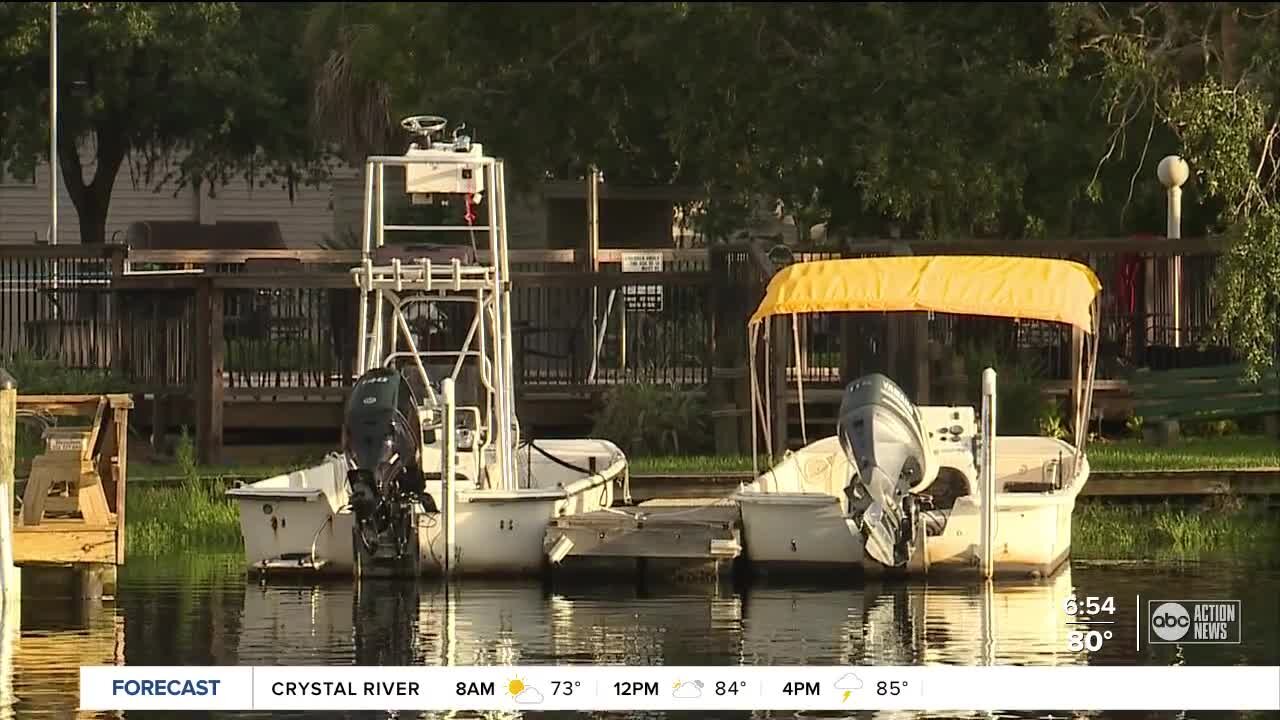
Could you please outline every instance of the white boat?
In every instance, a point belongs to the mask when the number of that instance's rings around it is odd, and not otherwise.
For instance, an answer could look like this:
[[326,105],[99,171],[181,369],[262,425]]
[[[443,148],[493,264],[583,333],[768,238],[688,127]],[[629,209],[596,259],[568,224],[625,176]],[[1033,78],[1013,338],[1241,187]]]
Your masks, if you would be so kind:
[[[342,449],[315,466],[227,491],[238,503],[247,564],[253,570],[283,570],[362,575],[474,574],[519,575],[542,572],[548,558],[543,537],[552,518],[609,507],[627,479],[627,460],[617,446],[601,439],[522,440],[514,408],[509,274],[503,165],[456,131],[451,141],[433,140],[446,126],[444,118],[422,116],[405,119],[404,127],[424,139],[401,156],[375,156],[367,159],[362,264],[352,270],[353,285],[361,290],[357,374],[345,413]],[[385,168],[403,168],[406,191],[416,204],[446,195],[466,210],[466,225],[397,225],[385,223]],[[457,349],[429,349],[422,328],[449,316],[447,309],[462,310],[466,338]],[[463,244],[399,247],[384,242],[388,232],[453,232]]]
[[[752,390],[753,453],[758,454],[757,430],[762,427],[766,456],[780,459],[735,494],[741,510],[745,553],[756,569],[889,571],[919,574],[956,570],[981,575],[1046,575],[1056,572],[1069,557],[1074,502],[1090,476],[1085,441],[1096,364],[1099,282],[1090,268],[1074,262],[1041,258],[940,256],[847,259],[796,264],[776,274],[749,325]],[[827,312],[899,312],[903,311],[973,314],[1063,323],[1075,329],[1073,347],[1081,355],[1072,383],[1074,444],[1054,437],[996,437],[995,414],[996,375],[990,367],[983,373],[983,408],[914,405],[891,380],[876,374],[853,381],[845,391],[836,435],[807,442],[794,453],[773,447],[773,421],[785,422],[785,404],[760,390],[755,366],[756,348],[767,319],[802,315]]]

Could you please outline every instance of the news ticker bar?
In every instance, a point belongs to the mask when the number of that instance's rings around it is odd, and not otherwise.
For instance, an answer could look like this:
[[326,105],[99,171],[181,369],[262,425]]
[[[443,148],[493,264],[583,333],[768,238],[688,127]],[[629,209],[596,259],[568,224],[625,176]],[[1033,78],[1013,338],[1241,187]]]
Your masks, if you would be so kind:
[[203,667],[87,666],[80,669],[80,709],[85,710],[529,710],[829,710],[852,709],[1049,711],[1054,710],[1280,710],[1280,666],[1189,667],[1185,666],[933,666],[456,666],[440,667],[314,666]]

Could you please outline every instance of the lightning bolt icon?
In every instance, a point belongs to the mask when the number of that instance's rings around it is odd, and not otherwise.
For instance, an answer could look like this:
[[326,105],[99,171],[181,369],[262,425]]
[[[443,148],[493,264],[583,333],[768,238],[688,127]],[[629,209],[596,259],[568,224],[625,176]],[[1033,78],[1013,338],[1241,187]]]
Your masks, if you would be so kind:
[[844,690],[846,691],[843,691],[842,703],[846,701],[849,697],[852,691],[848,690]]

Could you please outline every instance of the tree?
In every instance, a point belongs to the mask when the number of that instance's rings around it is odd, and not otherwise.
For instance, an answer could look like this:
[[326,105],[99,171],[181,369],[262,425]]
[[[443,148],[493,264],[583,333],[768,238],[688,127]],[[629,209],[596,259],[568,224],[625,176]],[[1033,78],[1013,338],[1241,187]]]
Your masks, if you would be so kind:
[[1147,124],[1142,166],[1134,169],[1150,176],[1161,153],[1144,152],[1163,131],[1175,142],[1168,150],[1182,152],[1191,167],[1206,231],[1222,235],[1229,245],[1216,273],[1217,340],[1236,349],[1244,358],[1250,375],[1272,364],[1280,302],[1280,192],[1280,4],[1276,3],[1058,3],[1055,8],[1060,39],[1098,78],[1105,93],[1102,110],[1115,127],[1115,138],[1132,137],[1135,123]]
[[[131,160],[137,177],[156,188],[223,187],[237,175],[260,186],[277,182],[287,189],[321,180],[328,172],[324,150],[311,139],[301,107],[309,88],[293,52],[305,18],[305,6],[297,3],[157,3],[59,2],[59,162],[61,179],[78,213],[82,243],[103,243],[112,190],[119,170]],[[8,98],[0,123],[0,157],[16,172],[29,174],[38,161],[47,160],[49,31],[47,3],[0,2],[0,79]]]

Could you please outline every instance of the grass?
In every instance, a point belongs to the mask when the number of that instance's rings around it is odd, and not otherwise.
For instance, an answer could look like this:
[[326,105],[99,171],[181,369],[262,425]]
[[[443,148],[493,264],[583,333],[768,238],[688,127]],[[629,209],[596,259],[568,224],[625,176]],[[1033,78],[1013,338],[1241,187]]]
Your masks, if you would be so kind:
[[1205,504],[1122,504],[1099,500],[1083,499],[1078,502],[1073,518],[1072,556],[1087,559],[1201,560],[1216,557],[1233,557],[1264,562],[1280,560],[1280,514],[1257,501],[1247,502],[1237,498],[1216,498]]
[[681,474],[720,473],[750,471],[752,466],[751,456],[642,456],[628,459],[630,471],[633,475],[652,474]]
[[15,353],[0,355],[0,367],[4,367],[16,380],[19,393],[24,395],[41,394],[100,394],[129,392],[132,386],[126,379],[108,370],[67,368],[58,360],[42,357],[27,351],[19,351]]
[[160,487],[134,486],[129,492],[126,519],[126,553],[133,556],[156,557],[182,551],[214,552],[219,551],[233,551],[242,546],[237,506],[222,495],[228,487],[220,482],[188,480],[180,486]]
[[1169,447],[1155,447],[1136,440],[1126,440],[1092,443],[1086,447],[1093,470],[1108,471],[1213,470],[1260,468],[1280,468],[1280,441],[1261,435],[1233,435],[1214,438],[1195,437],[1182,439]]
[[[1134,439],[1093,441],[1086,448],[1093,471],[1135,472],[1146,471],[1153,472],[1177,470],[1224,470],[1258,468],[1280,468],[1280,441],[1259,435],[1234,435],[1214,438],[1185,438],[1168,447],[1155,447]],[[751,471],[751,456],[654,456],[631,458],[631,469],[634,474],[658,473],[665,474]]]

